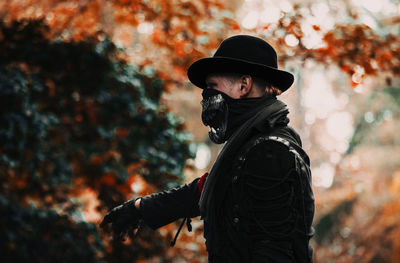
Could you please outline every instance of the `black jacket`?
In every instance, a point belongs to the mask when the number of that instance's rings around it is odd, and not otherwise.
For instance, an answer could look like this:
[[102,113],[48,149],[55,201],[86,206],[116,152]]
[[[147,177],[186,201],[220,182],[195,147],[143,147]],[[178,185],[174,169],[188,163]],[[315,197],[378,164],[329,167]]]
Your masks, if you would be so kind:
[[[248,141],[232,161],[228,191],[221,206],[216,229],[223,238],[217,242],[210,242],[215,237],[206,222],[204,234],[209,255],[209,262],[312,262],[312,250],[309,245],[309,239],[314,234],[311,226],[314,213],[314,200],[311,185],[311,176],[308,157],[301,148],[301,142],[299,136],[290,127],[284,126],[265,133],[259,133]],[[199,177],[190,183],[177,188],[143,197],[141,203],[141,210],[145,223],[154,229],[170,223],[180,218],[188,218],[195,217],[200,215],[198,203],[200,198]]]

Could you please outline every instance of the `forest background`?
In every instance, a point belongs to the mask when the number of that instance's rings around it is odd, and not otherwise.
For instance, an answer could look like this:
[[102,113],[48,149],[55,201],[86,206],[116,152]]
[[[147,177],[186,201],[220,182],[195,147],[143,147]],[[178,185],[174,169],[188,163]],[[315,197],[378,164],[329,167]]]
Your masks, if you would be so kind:
[[206,262],[207,255],[204,246],[201,220],[194,220],[194,232],[183,231],[174,249],[168,247],[178,226],[174,223],[155,231],[143,228],[135,239],[120,243],[109,240],[107,231],[99,231],[98,222],[107,210],[129,199],[176,186],[199,176],[211,166],[219,149],[210,142],[200,119],[200,90],[187,82],[186,71],[189,64],[200,57],[211,56],[222,39],[235,34],[251,34],[265,38],[278,50],[280,67],[295,74],[295,84],[279,98],[289,104],[291,124],[300,132],[305,149],[312,159],[313,182],[317,207],[315,222],[316,234],[313,240],[316,262],[400,262],[400,139],[398,132],[400,125],[400,0],[279,1],[269,0],[194,0],[190,1],[136,0],[0,0],[0,168],[0,254],[3,262]]

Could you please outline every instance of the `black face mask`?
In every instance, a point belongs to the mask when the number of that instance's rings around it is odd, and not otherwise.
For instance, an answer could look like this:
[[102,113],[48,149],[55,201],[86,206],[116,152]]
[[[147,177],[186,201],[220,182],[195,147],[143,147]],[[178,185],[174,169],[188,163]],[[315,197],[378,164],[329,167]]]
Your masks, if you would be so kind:
[[248,114],[262,98],[256,98],[234,99],[222,92],[212,89],[204,89],[202,93],[203,99],[201,102],[202,108],[202,120],[203,124],[210,127],[209,136],[214,143],[220,144],[225,142],[239,126],[245,122],[249,116]]
[[227,101],[230,97],[223,93],[213,89],[204,89],[202,93],[203,99],[201,102],[202,108],[202,116],[201,114],[203,124],[210,127],[209,136],[212,141],[218,144],[222,143],[226,141],[225,137],[227,129],[228,121],[229,110]]

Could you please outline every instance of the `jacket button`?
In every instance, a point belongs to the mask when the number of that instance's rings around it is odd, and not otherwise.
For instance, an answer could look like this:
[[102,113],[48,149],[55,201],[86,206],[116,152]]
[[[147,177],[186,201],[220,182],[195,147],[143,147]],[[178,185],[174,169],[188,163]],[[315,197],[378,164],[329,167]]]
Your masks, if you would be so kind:
[[234,205],[234,210],[238,211],[239,209],[239,205],[237,204]]
[[238,176],[236,175],[232,178],[232,182],[236,182],[238,178]]
[[239,218],[237,217],[236,216],[233,220],[233,223],[236,224],[239,222]]

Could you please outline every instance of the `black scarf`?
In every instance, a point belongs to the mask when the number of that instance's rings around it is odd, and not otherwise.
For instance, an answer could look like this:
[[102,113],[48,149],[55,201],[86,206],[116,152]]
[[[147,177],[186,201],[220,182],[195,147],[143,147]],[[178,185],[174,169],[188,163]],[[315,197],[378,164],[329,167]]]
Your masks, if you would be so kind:
[[210,249],[216,249],[213,244],[215,239],[219,241],[218,231],[217,227],[218,213],[223,204],[223,200],[228,188],[230,177],[229,169],[231,168],[232,161],[246,141],[252,137],[258,131],[274,127],[275,123],[283,120],[286,125],[288,121],[286,116],[289,112],[287,106],[282,102],[273,97],[263,97],[255,109],[250,111],[246,115],[247,120],[233,133],[224,146],[216,160],[207,178],[200,199],[199,204],[201,215],[208,227],[208,233],[212,233],[212,238],[207,237],[208,249],[211,253]]
[[267,100],[275,100],[277,97],[259,97],[255,98],[233,99],[232,98],[233,104],[232,101],[229,105],[229,111],[227,135],[228,140],[238,128],[249,119],[257,112],[257,108],[261,105],[266,103]]
[[[213,142],[218,144],[226,142],[229,138],[237,129],[240,126],[252,116],[254,109],[259,106],[260,102],[264,102],[267,98],[276,98],[269,95],[262,97],[243,98],[237,99],[232,98],[228,95],[218,90],[212,89],[204,89],[202,93],[203,100],[202,101],[202,120],[205,126],[210,126],[210,130],[209,134],[210,138]],[[211,131],[212,128],[215,131]]]

